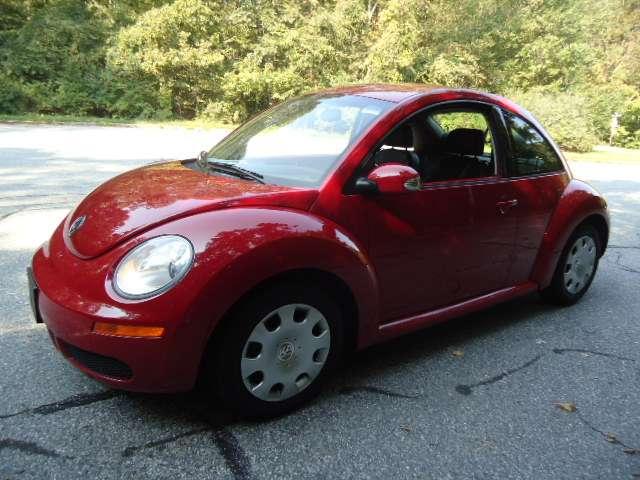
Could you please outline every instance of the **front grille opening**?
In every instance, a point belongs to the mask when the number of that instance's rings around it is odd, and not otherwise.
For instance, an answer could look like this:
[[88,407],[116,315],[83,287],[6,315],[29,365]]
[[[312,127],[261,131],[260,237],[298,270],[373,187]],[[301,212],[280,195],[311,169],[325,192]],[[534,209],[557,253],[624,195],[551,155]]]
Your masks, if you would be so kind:
[[58,339],[58,341],[63,347],[66,353],[77,362],[90,370],[105,376],[122,379],[130,379],[133,375],[131,368],[123,362],[114,358],[98,354],[84,350]]

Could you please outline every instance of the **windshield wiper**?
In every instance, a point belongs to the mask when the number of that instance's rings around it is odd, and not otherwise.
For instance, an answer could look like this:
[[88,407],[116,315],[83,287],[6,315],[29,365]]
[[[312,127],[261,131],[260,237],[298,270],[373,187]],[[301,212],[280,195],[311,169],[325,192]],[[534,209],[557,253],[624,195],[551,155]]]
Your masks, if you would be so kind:
[[207,157],[207,152],[202,152],[198,158],[198,164],[202,167],[219,171],[223,173],[230,174],[241,178],[253,180],[259,183],[263,184],[267,183],[263,180],[263,175],[258,173],[229,163],[212,160]]
[[241,178],[250,179],[262,184],[265,184],[265,182],[262,175],[256,172],[231,164],[209,160],[208,163],[209,167],[224,173],[235,175]]

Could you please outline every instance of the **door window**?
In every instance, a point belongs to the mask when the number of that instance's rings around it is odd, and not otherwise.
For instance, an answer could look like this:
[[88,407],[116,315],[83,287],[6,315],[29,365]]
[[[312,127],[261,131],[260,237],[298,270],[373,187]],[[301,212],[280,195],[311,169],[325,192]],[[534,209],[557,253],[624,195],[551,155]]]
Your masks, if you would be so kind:
[[400,124],[386,137],[373,157],[373,167],[386,163],[404,163],[416,169],[421,176],[423,182],[434,182],[494,176],[496,171],[494,139],[489,118],[482,110],[467,106],[433,110],[421,113]]
[[458,129],[469,129],[484,131],[484,137],[483,154],[489,156],[493,156],[493,144],[492,133],[485,115],[479,112],[465,111],[443,111],[445,112],[435,113],[430,116],[447,135],[452,131]]
[[511,143],[511,157],[508,162],[507,165],[509,175],[514,177],[545,173],[563,170],[563,165],[552,146],[544,138],[535,127],[525,120],[508,112],[504,112],[504,116],[506,121]]

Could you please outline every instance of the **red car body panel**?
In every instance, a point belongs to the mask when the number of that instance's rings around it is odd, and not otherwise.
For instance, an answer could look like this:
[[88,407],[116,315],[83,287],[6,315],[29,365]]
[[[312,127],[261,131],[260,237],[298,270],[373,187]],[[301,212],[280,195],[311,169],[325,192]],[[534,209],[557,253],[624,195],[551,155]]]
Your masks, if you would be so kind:
[[[545,230],[530,277],[534,281],[542,288],[546,287],[551,281],[557,262],[568,239],[575,228],[586,219],[592,216],[596,216],[600,222],[606,222],[608,232],[609,217],[607,211],[607,205],[605,199],[592,187],[586,183],[573,178],[562,193],[557,205]],[[608,239],[608,235],[603,240],[605,249]]]
[[[563,172],[514,179],[501,176],[432,183],[415,192],[373,196],[350,193],[347,187],[361,163],[373,148],[399,121],[429,105],[456,100],[470,100],[498,106],[537,123],[528,113],[504,98],[477,92],[420,86],[372,86],[334,89],[398,103],[360,136],[318,189],[296,188],[261,184],[245,180],[206,175],[188,168],[181,162],[155,164],[123,174],[99,187],[72,212],[34,257],[32,268],[39,290],[37,306],[57,346],[86,374],[115,387],[141,391],[175,391],[189,389],[195,382],[206,345],[228,310],[257,286],[283,273],[302,270],[325,272],[348,287],[356,304],[356,348],[360,348],[548,286],[565,242],[578,224],[594,214],[609,226],[605,200],[587,184],[573,179],[567,166]],[[196,260],[186,277],[168,292],[144,301],[125,300],[114,291],[111,282],[116,264],[131,248],[152,237],[178,233],[192,242]],[[134,374],[125,380],[100,374],[75,361],[66,344],[125,362]],[[93,333],[95,321],[165,327],[163,338],[120,338]],[[87,214],[86,225],[70,239],[68,233],[72,221]]]
[[81,258],[93,258],[105,252],[118,243],[156,225],[187,215],[191,215],[210,210],[252,205],[280,206],[306,210],[316,198],[317,191],[242,181],[228,177],[206,175],[186,167],[180,162],[170,162],[150,165],[124,173],[104,183],[82,201],[75,210],[74,214],[68,217],[64,228],[67,233],[70,220],[86,214],[100,221],[90,221],[70,240],[66,242],[68,248]]
[[[79,348],[121,360],[131,367],[134,375],[131,380],[107,379],[108,383],[121,388],[143,391],[170,391],[190,388],[195,380],[202,352],[209,336],[219,321],[238,298],[263,281],[283,271],[314,267],[330,272],[354,286],[353,292],[364,314],[373,314],[373,308],[367,309],[371,291],[376,291],[375,279],[357,245],[333,223],[298,211],[269,208],[240,208],[206,212],[180,218],[147,231],[94,259],[79,259],[64,246],[62,226],[54,233],[48,246],[38,250],[33,261],[34,274],[40,288],[39,303],[41,314],[53,336]],[[114,265],[136,244],[153,237],[179,232],[192,241],[197,258],[189,274],[167,295],[161,295],[143,302],[120,299],[111,286]],[[95,322],[105,320],[113,323],[164,326],[167,333],[160,339],[116,338],[96,334],[91,331]],[[102,376],[81,368],[92,376],[104,380]]]

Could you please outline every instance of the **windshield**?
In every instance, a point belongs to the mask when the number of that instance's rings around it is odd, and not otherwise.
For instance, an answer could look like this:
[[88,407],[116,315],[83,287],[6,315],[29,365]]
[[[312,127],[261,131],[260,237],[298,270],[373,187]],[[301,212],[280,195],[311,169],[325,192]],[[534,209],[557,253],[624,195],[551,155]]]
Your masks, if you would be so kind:
[[329,94],[306,96],[289,101],[265,112],[237,129],[219,143],[208,153],[209,161],[227,163],[262,175],[266,183],[295,186],[319,186],[334,165],[357,138],[374,120],[392,107],[394,103],[356,95]]

